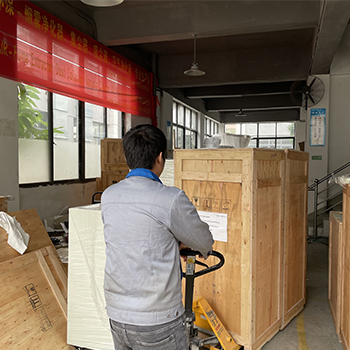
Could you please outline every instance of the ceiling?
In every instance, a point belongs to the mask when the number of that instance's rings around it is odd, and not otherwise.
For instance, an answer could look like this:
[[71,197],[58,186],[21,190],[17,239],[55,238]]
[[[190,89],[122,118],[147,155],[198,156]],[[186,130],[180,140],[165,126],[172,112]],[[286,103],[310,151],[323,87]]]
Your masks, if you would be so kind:
[[[65,1],[61,0],[32,0],[33,3],[124,56],[147,69],[156,73],[159,89],[166,92],[224,123],[233,122],[285,120],[298,120],[300,109],[297,102],[291,99],[290,90],[294,81],[305,78],[309,75],[328,74],[333,59],[339,43],[350,18],[350,1],[330,0],[278,0],[240,0],[222,1],[216,0],[162,1],[144,0],[140,1],[126,0],[120,5],[108,8],[87,6],[78,0]],[[197,33],[197,61],[201,70],[206,72],[205,76],[191,77],[182,74],[185,70],[189,69],[193,60],[193,33]],[[246,117],[235,116],[241,108]]]

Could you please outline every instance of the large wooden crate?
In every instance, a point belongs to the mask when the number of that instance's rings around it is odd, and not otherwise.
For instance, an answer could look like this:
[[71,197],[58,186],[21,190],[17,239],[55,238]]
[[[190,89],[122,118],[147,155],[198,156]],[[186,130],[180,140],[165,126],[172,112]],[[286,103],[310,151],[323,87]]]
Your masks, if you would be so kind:
[[308,153],[291,150],[285,150],[285,187],[284,196],[285,200],[284,209],[284,245],[283,268],[283,304],[282,329],[303,309],[306,301],[306,269],[307,261],[306,257],[307,235],[307,209],[308,187],[308,165],[309,157]]
[[343,280],[341,302],[340,330],[340,339],[343,343],[344,349],[349,350],[350,348],[350,185],[347,185],[343,192],[343,264]]
[[126,163],[122,143],[122,139],[116,139],[106,138],[101,141],[101,179],[97,181],[97,186],[98,190],[104,191],[108,187],[124,179],[129,172],[129,168]]
[[329,216],[330,227],[329,232],[329,274],[328,295],[330,307],[335,326],[336,332],[338,335],[340,332],[340,315],[341,309],[342,289],[342,285],[343,275],[342,277],[343,266],[342,262],[343,256],[343,246],[342,223],[342,212],[338,212],[332,211]]
[[244,346],[246,350],[258,350],[279,331],[282,323],[282,297],[283,221],[285,166],[285,152],[281,150],[247,149],[208,149],[204,150],[175,150],[175,186],[183,189],[198,210],[228,214],[228,235],[227,242],[215,242],[214,249],[220,251],[227,258],[223,268],[211,274],[199,278],[195,282],[195,295],[201,295],[208,301],[236,342]]

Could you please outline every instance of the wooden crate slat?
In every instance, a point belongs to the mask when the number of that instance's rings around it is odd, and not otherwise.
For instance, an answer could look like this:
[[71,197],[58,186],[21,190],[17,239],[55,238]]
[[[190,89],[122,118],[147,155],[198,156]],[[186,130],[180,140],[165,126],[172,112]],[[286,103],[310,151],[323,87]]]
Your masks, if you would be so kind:
[[309,157],[307,153],[291,150],[286,150],[285,174],[286,179],[284,197],[284,258],[283,287],[286,292],[283,295],[283,307],[282,330],[303,308],[306,301],[306,256],[307,234],[307,208],[308,162]]

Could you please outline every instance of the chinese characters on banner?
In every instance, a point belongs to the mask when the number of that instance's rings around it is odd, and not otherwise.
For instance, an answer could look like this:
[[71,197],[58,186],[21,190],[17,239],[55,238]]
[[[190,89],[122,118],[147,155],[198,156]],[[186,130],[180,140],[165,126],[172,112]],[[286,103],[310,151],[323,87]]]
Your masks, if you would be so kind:
[[0,76],[30,84],[84,101],[101,105],[136,115],[150,117],[155,124],[155,98],[153,94],[153,77],[151,73],[128,60],[91,38],[27,1],[0,0]]
[[313,108],[311,109],[310,118],[310,146],[324,146],[325,144],[326,128],[326,108]]

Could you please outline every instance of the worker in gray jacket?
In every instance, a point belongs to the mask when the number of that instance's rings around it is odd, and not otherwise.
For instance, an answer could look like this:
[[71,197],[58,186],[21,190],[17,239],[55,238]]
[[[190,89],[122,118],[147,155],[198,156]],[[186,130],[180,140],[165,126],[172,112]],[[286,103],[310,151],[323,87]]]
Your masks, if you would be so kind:
[[106,249],[106,262],[104,286],[107,312],[116,350],[188,350],[188,344],[182,300],[179,246],[185,246],[199,251],[206,257],[213,245],[213,238],[207,224],[201,221],[195,208],[183,191],[176,188],[163,185],[159,179],[165,165],[166,139],[161,129],[150,125],[139,125],[128,131],[123,139],[123,147],[127,163],[131,170],[125,180],[111,186],[103,193],[101,201]]

